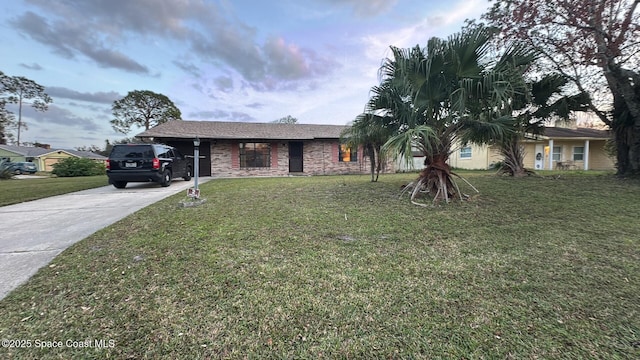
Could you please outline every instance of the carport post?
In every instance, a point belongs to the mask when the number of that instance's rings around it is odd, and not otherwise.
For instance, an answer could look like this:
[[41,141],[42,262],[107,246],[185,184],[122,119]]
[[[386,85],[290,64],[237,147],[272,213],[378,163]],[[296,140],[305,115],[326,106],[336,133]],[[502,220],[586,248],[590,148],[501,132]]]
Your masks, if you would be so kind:
[[199,150],[200,140],[198,136],[196,135],[195,139],[193,140],[194,148],[194,186],[195,194],[198,194],[198,189],[199,167]]

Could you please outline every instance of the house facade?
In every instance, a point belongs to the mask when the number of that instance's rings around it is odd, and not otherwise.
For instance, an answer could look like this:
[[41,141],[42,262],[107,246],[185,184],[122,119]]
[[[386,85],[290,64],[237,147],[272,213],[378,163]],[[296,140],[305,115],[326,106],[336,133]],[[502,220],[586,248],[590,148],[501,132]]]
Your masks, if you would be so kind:
[[87,158],[92,160],[104,162],[107,158],[101,155],[86,151],[82,151],[62,149],[55,149],[39,147],[18,146],[8,145],[0,145],[0,159],[15,162],[33,162],[39,171],[52,172],[54,164],[66,158],[72,157],[83,158]]
[[502,161],[502,155],[497,147],[484,145],[468,144],[450,155],[449,160],[449,165],[454,168],[475,170],[478,169],[487,169],[492,168],[494,164]]
[[[526,168],[537,170],[615,170],[615,160],[609,156],[605,148],[610,135],[608,131],[585,128],[571,128],[547,127],[542,135],[527,134],[521,144],[524,149],[524,164]],[[455,168],[472,170],[477,169],[489,169],[502,160],[499,148],[495,146],[469,144],[465,146],[458,147],[450,156],[448,162],[451,167]],[[414,168],[420,169],[423,167],[424,157],[414,155],[413,162]]]
[[542,135],[527,135],[523,144],[525,148],[525,166],[537,170],[615,170],[615,160],[607,153],[606,144],[610,137],[609,131],[586,128],[575,128],[547,127]]
[[[197,136],[200,141],[199,151],[200,157],[199,167],[201,176],[227,177],[250,176],[330,175],[341,174],[357,174],[370,173],[369,162],[362,149],[349,149],[340,143],[340,135],[347,126],[331,125],[262,123],[222,122],[218,121],[172,121],[159,125],[135,136],[145,141],[161,142],[175,147],[184,154],[189,155],[193,154],[194,148],[193,141]],[[386,171],[393,171],[391,165]]]

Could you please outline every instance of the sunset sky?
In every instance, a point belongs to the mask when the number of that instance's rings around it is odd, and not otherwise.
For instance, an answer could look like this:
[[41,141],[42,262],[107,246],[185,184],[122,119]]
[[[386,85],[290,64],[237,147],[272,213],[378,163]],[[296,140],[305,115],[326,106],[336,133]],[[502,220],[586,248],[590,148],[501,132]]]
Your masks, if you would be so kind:
[[347,124],[363,111],[371,87],[378,84],[377,71],[383,59],[390,55],[389,46],[407,47],[424,44],[433,36],[446,37],[460,30],[466,19],[478,18],[491,4],[486,0],[305,0],[254,1],[250,0],[24,0],[0,3],[0,38],[3,54],[0,58],[0,71],[11,76],[24,76],[44,86],[53,100],[47,112],[37,113],[28,108],[22,112],[30,130],[22,132],[21,141],[47,143],[59,149],[93,145],[104,147],[105,139],[114,140],[140,133],[139,128],[126,135],[114,132],[110,124],[112,103],[133,90],[149,90],[167,95],[180,109],[184,120],[268,122],[290,115],[298,119],[300,123],[323,124]]

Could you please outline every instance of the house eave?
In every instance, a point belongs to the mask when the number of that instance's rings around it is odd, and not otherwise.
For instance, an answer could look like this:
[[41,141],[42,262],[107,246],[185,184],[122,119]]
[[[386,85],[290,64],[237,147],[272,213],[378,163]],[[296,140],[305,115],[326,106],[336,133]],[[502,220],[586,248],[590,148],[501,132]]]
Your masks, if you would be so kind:
[[600,137],[554,137],[538,135],[539,136],[533,136],[525,135],[524,141],[530,142],[543,141],[547,141],[551,140],[558,141],[558,140],[563,141],[585,141],[587,140],[592,141],[603,141],[608,139]]
[[56,149],[39,155],[36,157],[46,157],[47,155],[56,154],[54,153],[60,154],[64,153],[70,156],[78,157],[76,156],[78,155],[72,154],[72,153],[62,149]]
[[193,121],[181,120],[162,124],[138,134],[134,137],[142,139],[158,139],[191,140],[197,136],[201,139],[235,141],[304,141],[328,139],[334,140],[339,139],[342,131],[349,126],[343,125],[297,124],[259,123],[226,122],[208,121]]

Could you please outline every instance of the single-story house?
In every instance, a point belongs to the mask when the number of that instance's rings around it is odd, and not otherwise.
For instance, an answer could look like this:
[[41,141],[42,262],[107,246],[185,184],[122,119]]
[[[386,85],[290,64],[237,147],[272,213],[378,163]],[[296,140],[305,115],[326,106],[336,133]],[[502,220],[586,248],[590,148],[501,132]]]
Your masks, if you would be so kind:
[[31,162],[35,163],[39,171],[44,171],[49,172],[53,170],[53,164],[63,159],[70,157],[87,158],[92,160],[105,162],[107,158],[101,155],[92,152],[63,149],[53,149],[45,147],[15,146],[11,145],[0,145],[0,159],[15,162]]
[[[542,135],[527,134],[522,142],[525,154],[524,161],[525,167],[536,170],[615,170],[615,165],[614,159],[608,155],[605,146],[610,137],[610,131],[587,128],[575,128],[547,127]],[[450,157],[450,165],[457,168],[470,169],[486,169],[502,159],[497,146],[484,146],[470,145],[460,149]]]
[[[340,135],[347,126],[332,125],[261,123],[207,121],[168,121],[135,136],[145,141],[161,142],[175,147],[184,154],[191,155],[194,151],[193,139],[197,136],[200,140],[200,160],[199,167],[201,176],[231,177],[236,176],[272,176],[350,174],[369,173],[370,169],[368,158],[361,149],[350,149],[340,143]],[[388,172],[394,170],[387,167]]]
[[615,170],[615,160],[607,152],[606,145],[611,136],[610,131],[587,128],[575,128],[547,127],[542,135],[528,135],[523,143],[525,147],[525,166],[538,170],[544,169],[549,170],[555,169],[574,170]]
[[[542,135],[527,134],[522,142],[525,154],[524,161],[525,167],[536,170],[615,170],[615,160],[609,156],[605,148],[606,143],[610,137],[609,131],[586,128],[573,128],[547,127]],[[470,144],[456,150],[449,158],[449,165],[454,168],[465,169],[488,169],[498,162],[502,161],[502,156],[497,146],[491,146]],[[423,168],[424,158],[421,154],[415,152],[413,160],[413,167],[417,169]]]

